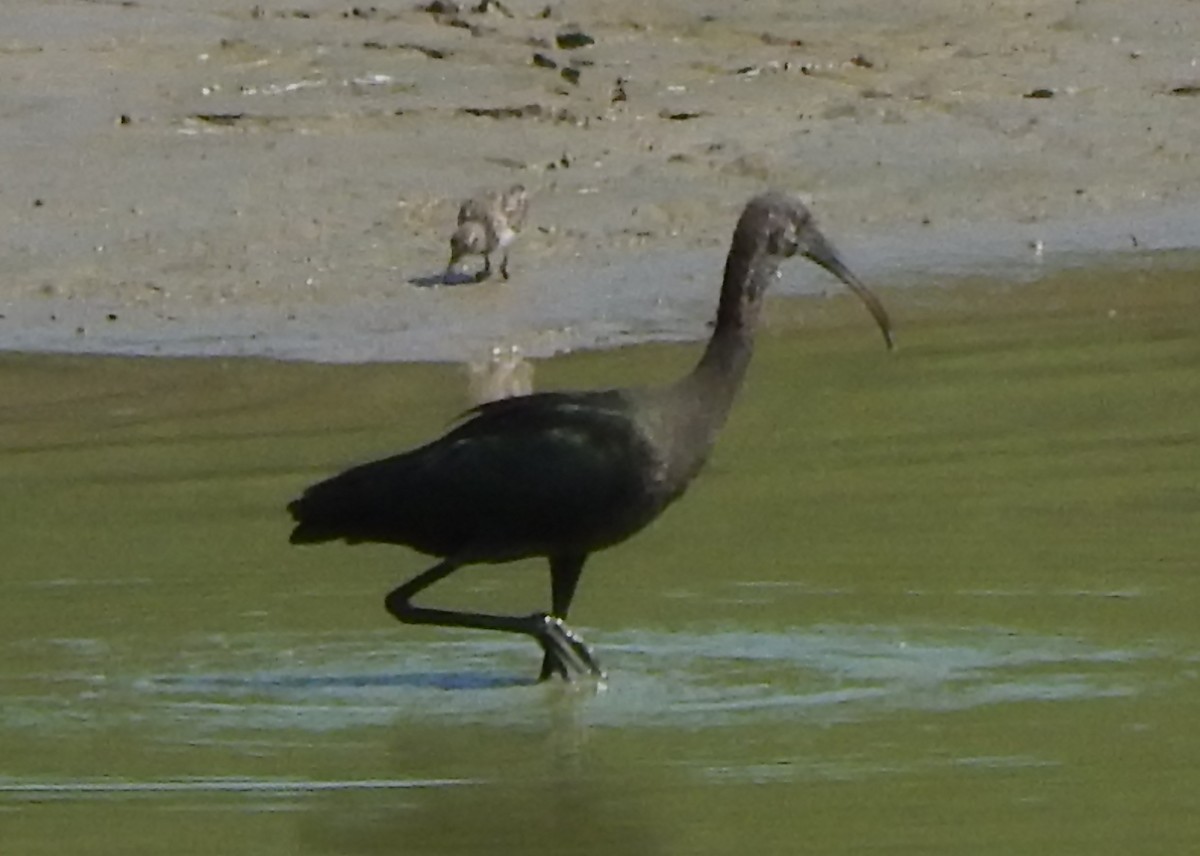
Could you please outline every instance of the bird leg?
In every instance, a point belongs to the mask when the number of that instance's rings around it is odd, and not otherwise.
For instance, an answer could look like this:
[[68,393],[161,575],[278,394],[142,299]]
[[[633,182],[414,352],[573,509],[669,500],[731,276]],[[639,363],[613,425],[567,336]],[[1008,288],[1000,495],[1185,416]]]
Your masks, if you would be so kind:
[[546,680],[553,674],[558,674],[565,680],[570,681],[574,673],[588,673],[602,681],[605,677],[604,673],[581,638],[558,617],[544,614],[539,615],[545,623],[546,635],[538,640],[545,652],[542,671],[538,681]]
[[490,258],[490,254],[486,252],[483,254],[484,262],[484,266],[476,275],[476,282],[481,282],[489,278],[492,274]]
[[509,254],[507,248],[504,251],[499,269],[503,279],[507,281],[509,279],[508,264]]
[[[550,616],[557,620],[562,633],[559,644],[552,648],[544,646],[545,654],[539,680],[543,681],[557,673],[569,681],[569,666],[574,665],[579,672],[585,670],[603,679],[603,673],[583,641],[562,623],[567,617],[569,610],[586,557],[578,554],[550,557],[552,606]],[[569,662],[564,662],[563,653],[568,654]]]
[[416,607],[410,600],[419,592],[448,576],[461,566],[461,562],[448,558],[391,591],[385,599],[386,608],[395,618],[405,623],[492,630],[532,636],[542,646],[547,658],[552,657],[556,665],[553,671],[569,679],[572,673],[589,673],[600,676],[601,672],[583,642],[557,618],[543,613],[536,613],[526,616],[507,616]]

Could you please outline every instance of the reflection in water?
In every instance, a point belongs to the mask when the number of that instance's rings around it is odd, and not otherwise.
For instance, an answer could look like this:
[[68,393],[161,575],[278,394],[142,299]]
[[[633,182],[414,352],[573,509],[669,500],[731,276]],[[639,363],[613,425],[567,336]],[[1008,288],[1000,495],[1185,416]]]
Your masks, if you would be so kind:
[[654,764],[630,766],[588,746],[589,730],[580,715],[588,699],[585,693],[554,693],[543,699],[546,718],[542,725],[517,730],[480,725],[451,730],[438,727],[408,725],[389,731],[388,759],[397,769],[423,769],[458,764],[465,749],[474,768],[489,771],[486,782],[448,789],[427,789],[394,794],[331,794],[317,801],[305,815],[302,835],[309,844],[337,852],[394,853],[401,842],[405,852],[527,853],[537,849],[553,853],[607,854],[628,853],[637,856],[673,851],[663,843],[673,837],[661,811],[655,809],[665,794],[685,792],[681,773]]

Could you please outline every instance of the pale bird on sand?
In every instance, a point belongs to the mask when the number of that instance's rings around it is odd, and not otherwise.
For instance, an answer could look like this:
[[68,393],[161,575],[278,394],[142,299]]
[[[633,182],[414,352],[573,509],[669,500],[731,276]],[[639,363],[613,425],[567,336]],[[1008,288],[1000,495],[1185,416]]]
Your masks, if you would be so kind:
[[484,267],[476,276],[477,281],[485,279],[491,275],[491,254],[499,250],[504,251],[499,268],[503,279],[508,279],[508,250],[524,222],[528,207],[529,192],[523,185],[517,184],[505,190],[482,193],[463,202],[458,213],[457,228],[450,240],[451,253],[446,275],[452,274],[456,264],[466,255],[483,255]]

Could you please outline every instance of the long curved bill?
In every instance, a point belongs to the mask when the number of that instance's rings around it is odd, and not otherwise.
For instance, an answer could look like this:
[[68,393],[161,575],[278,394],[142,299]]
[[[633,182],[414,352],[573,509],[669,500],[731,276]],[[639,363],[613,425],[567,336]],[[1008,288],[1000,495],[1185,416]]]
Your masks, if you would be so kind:
[[895,348],[892,327],[887,311],[879,300],[845,265],[832,245],[815,229],[809,229],[802,254],[838,278],[865,304],[880,328],[888,348]]

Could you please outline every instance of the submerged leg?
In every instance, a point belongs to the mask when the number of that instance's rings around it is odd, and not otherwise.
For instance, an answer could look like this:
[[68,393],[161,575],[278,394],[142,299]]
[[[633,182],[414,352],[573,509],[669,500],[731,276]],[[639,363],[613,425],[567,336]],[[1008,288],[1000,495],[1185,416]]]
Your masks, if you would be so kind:
[[462,563],[448,558],[388,593],[385,602],[388,611],[401,622],[407,623],[491,630],[528,635],[535,639],[549,655],[552,651],[556,662],[563,667],[557,671],[569,678],[568,670],[599,672],[586,649],[582,649],[586,656],[581,655],[578,650],[583,645],[560,620],[543,612],[525,616],[507,616],[416,607],[410,600],[419,592],[448,576],[460,567]]
[[543,645],[545,652],[539,680],[545,680],[557,673],[569,681],[572,668],[577,671],[587,671],[597,677],[603,677],[603,673],[585,644],[575,633],[560,623],[567,618],[582,569],[587,556],[582,554],[550,557],[552,607],[550,615],[559,620],[567,650],[563,651],[562,646],[550,647]]

